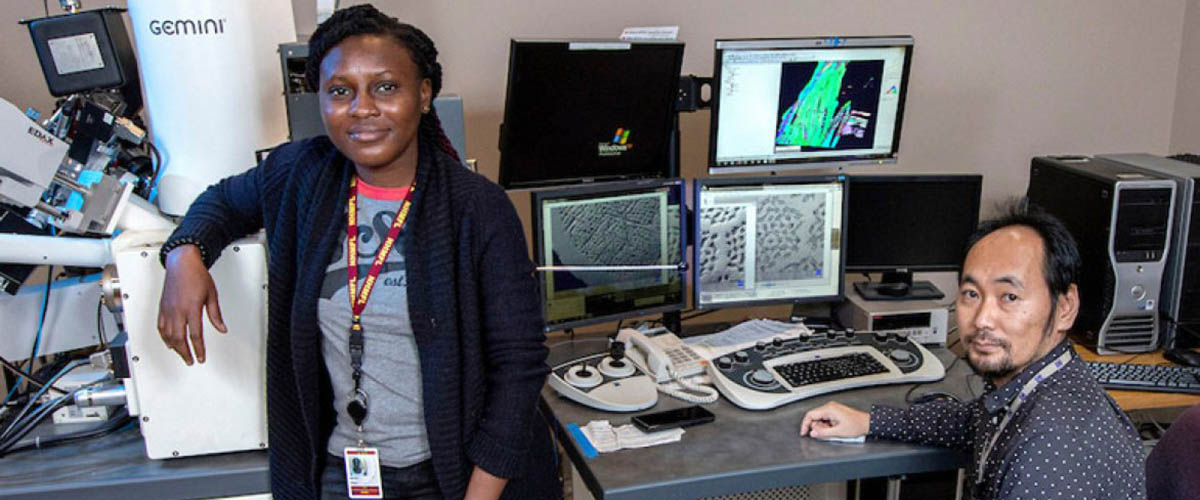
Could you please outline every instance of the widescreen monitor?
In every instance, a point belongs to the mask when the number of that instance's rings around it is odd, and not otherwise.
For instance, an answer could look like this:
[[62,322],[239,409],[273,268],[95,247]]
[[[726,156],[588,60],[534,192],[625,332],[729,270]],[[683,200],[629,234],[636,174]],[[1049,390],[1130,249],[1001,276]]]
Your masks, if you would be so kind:
[[694,227],[693,282],[696,308],[701,309],[788,302],[793,303],[837,300],[842,297],[844,230],[846,185],[844,176],[808,176],[804,177],[771,177],[728,179],[710,178],[696,180],[694,188]]
[[848,272],[884,272],[900,285],[874,287],[886,297],[902,297],[915,290],[903,285],[903,281],[911,282],[911,271],[954,271],[960,269],[964,257],[966,241],[978,226],[982,181],[981,175],[923,175],[849,176],[849,196],[847,224],[846,268]]
[[671,177],[675,155],[676,107],[684,45],[674,41],[607,41],[513,40],[511,45],[507,94],[500,136],[500,184],[507,189],[532,188],[587,182]]
[[716,40],[709,154],[709,173],[765,172],[799,168],[894,162],[898,156],[901,127],[914,39],[907,36],[882,37],[814,38],[742,40]]
[[682,310],[686,304],[684,285],[686,243],[682,237],[685,218],[683,179],[648,179],[585,185],[534,192],[532,198],[535,235],[535,257],[541,282],[546,331],[565,329],[648,314]]

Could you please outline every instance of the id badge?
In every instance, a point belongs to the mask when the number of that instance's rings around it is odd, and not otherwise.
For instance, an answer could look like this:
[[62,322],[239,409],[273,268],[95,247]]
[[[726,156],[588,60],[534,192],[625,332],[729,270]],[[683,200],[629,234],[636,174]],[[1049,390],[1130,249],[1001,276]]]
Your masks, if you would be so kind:
[[344,451],[345,468],[349,499],[379,499],[383,498],[381,471],[378,449],[370,448],[346,447]]

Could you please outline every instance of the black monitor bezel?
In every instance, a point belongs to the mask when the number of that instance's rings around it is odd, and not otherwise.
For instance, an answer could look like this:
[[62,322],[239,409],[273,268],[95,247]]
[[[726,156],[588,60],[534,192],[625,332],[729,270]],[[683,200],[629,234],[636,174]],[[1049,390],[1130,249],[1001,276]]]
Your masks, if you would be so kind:
[[613,194],[656,190],[665,187],[674,187],[678,192],[680,207],[680,278],[683,288],[679,302],[639,310],[550,324],[544,315],[547,305],[545,282],[547,272],[536,271],[539,288],[539,299],[543,313],[543,332],[570,329],[618,320],[654,314],[679,311],[686,309],[688,296],[686,292],[687,272],[686,265],[688,238],[686,222],[687,218],[686,181],[681,178],[657,178],[586,184],[535,191],[531,193],[531,223],[533,232],[534,260],[535,266],[547,265],[543,248],[544,230],[541,207],[544,201],[583,196]]
[[[898,158],[914,45],[913,37],[909,35],[885,36],[762,38],[720,39],[714,41],[714,67],[712,81],[708,162],[708,174],[713,175],[732,174],[765,173],[789,170],[826,168],[836,166],[895,163]],[[905,47],[905,52],[893,139],[890,152],[885,154],[857,155],[791,159],[764,164],[717,165],[717,142],[720,111],[720,95],[722,67],[722,54],[725,49],[720,48],[721,43],[745,42],[784,45],[810,44],[803,47],[778,47],[779,50],[798,48],[813,49],[879,48]],[[882,43],[886,41],[893,42],[899,41],[903,43]]]
[[[976,202],[972,207],[973,213],[973,218],[978,226],[982,196],[982,184],[983,176],[979,174],[931,174],[927,175],[913,174],[902,174],[900,175],[849,175],[847,181],[850,188],[850,193],[847,199],[846,225],[843,230],[847,236],[852,232],[852,219],[849,209],[850,198],[853,194],[853,187],[856,182],[907,184],[908,183],[923,183],[974,182]],[[901,266],[893,265],[851,265],[849,261],[850,248],[846,247],[846,255],[845,272],[853,273],[890,272],[900,270],[907,270],[911,272],[926,272],[959,271],[962,265],[961,261],[952,265],[946,264]],[[966,245],[966,238],[962,244]]]
[[[846,235],[845,228],[849,186],[846,174],[831,174],[829,175],[743,177],[731,178],[706,178],[693,180],[692,207],[691,208],[693,217],[690,238],[693,248],[691,258],[692,299],[694,310],[706,310],[781,304],[794,304],[842,301],[845,294],[845,253]],[[716,304],[704,304],[700,299],[701,292],[700,267],[701,208],[700,195],[705,187],[746,186],[758,186],[772,184],[826,184],[833,182],[840,183],[842,187],[842,230],[840,234],[840,246],[837,279],[837,293],[829,295],[793,298],[760,299]]]
[[[533,190],[561,186],[643,179],[659,179],[670,178],[673,174],[670,161],[675,151],[665,151],[663,164],[653,169],[646,168],[643,172],[631,175],[595,176],[566,176],[558,178],[533,181],[514,181],[511,174],[513,166],[505,163],[506,149],[510,143],[505,139],[506,129],[513,121],[510,113],[513,108],[516,63],[518,47],[522,45],[569,45],[573,43],[593,43],[597,44],[616,43],[632,45],[676,46],[675,67],[682,68],[685,43],[674,40],[641,40],[633,41],[606,39],[526,39],[512,38],[510,42],[504,108],[498,141],[500,156],[498,160],[498,182],[505,190]],[[677,113],[675,102],[681,71],[672,72],[674,82],[670,88],[674,89],[670,97],[671,105],[667,111],[668,117]],[[669,136],[666,144],[673,144]]]

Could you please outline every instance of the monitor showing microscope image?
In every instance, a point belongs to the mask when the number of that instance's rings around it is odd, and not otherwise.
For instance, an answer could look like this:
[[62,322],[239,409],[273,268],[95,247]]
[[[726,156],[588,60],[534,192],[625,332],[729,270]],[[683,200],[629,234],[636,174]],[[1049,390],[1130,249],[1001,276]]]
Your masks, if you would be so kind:
[[912,37],[856,37],[765,40],[717,40],[709,161],[710,173],[761,172],[793,168],[893,161],[897,158],[912,45]]
[[698,309],[769,303],[825,301],[840,298],[842,291],[844,233],[843,229],[846,198],[844,176],[701,179],[696,181],[694,208],[694,284],[695,304]]
[[541,279],[546,331],[564,329],[644,314],[681,310],[685,305],[683,266],[685,248],[682,238],[684,185],[681,179],[667,179],[608,183],[555,190],[535,192],[533,198],[536,261]]

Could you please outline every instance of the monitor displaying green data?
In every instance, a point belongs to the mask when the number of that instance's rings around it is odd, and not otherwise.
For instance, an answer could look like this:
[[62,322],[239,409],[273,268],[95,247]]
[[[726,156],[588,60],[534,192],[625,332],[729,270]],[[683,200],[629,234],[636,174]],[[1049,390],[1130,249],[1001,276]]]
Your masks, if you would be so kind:
[[717,40],[709,166],[710,173],[761,172],[796,168],[896,161],[912,47],[911,37],[859,37],[764,40]]

